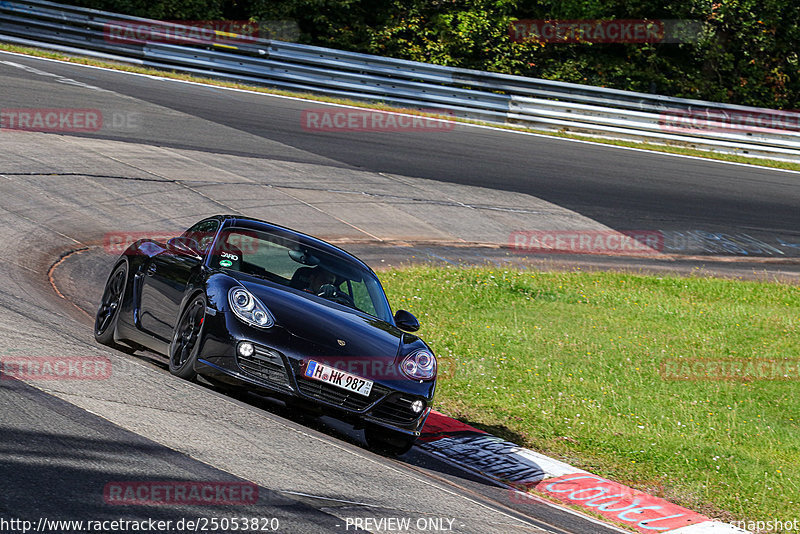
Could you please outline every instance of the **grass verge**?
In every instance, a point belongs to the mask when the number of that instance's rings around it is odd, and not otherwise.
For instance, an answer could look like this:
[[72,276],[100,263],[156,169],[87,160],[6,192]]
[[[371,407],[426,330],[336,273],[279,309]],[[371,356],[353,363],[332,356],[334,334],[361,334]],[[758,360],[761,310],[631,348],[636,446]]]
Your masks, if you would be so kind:
[[343,105],[428,116],[440,117],[462,123],[484,125],[496,128],[599,143],[617,146],[724,161],[782,169],[800,171],[800,164],[790,162],[728,154],[721,154],[680,146],[655,144],[602,138],[563,132],[544,131],[519,126],[495,124],[466,119],[443,116],[395,107],[379,103],[374,103],[322,96],[310,93],[296,92],[193,76],[176,72],[141,67],[110,61],[104,61],[82,56],[74,56],[56,52],[29,47],[0,43],[0,50],[80,64],[89,65],[142,74],[211,85],[252,91]]
[[800,290],[798,286],[706,278],[659,277],[614,273],[554,272],[414,267],[382,272],[391,302],[421,317],[421,333],[443,361],[436,406],[445,412],[528,447],[723,520],[755,520],[793,517],[800,506],[800,396],[797,392],[798,369],[793,380],[715,379],[714,373],[691,381],[671,379],[663,373],[662,361],[727,360],[800,360]]

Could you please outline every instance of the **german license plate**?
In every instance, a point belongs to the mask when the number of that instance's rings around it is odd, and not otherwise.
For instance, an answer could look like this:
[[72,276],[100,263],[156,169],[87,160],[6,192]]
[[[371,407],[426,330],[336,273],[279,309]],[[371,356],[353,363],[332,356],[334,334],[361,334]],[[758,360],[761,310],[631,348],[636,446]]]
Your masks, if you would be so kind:
[[315,361],[308,361],[304,375],[308,378],[324,382],[348,391],[356,393],[363,396],[369,396],[373,385],[373,382],[348,373],[340,370],[333,367],[321,364]]

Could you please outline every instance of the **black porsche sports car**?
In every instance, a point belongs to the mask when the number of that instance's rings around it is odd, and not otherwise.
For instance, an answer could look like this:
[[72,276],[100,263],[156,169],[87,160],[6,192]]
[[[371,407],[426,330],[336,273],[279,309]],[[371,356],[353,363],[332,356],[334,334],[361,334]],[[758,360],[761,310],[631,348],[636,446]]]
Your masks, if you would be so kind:
[[289,403],[351,421],[364,429],[369,446],[398,455],[410,449],[419,434],[429,413],[436,386],[437,360],[430,348],[412,332],[420,327],[414,315],[401,309],[393,315],[379,279],[366,264],[341,249],[310,236],[256,219],[222,215],[201,220],[181,235],[162,243],[147,239],[136,241],[122,254],[108,278],[95,321],[95,337],[98,342],[130,351],[145,348],[168,356],[170,373],[191,381],[199,374],[214,383],[245,388],[283,398]]

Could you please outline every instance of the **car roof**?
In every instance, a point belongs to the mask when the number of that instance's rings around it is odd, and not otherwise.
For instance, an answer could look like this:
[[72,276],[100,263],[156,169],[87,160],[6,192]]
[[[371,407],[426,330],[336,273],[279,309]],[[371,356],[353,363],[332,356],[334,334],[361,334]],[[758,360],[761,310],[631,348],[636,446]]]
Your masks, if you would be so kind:
[[219,215],[211,218],[217,218],[222,220],[222,227],[235,227],[256,230],[260,230],[284,235],[292,238],[300,243],[317,249],[344,260],[356,263],[370,272],[374,274],[374,271],[365,263],[355,256],[342,249],[322,240],[304,233],[282,226],[258,219],[236,215]]

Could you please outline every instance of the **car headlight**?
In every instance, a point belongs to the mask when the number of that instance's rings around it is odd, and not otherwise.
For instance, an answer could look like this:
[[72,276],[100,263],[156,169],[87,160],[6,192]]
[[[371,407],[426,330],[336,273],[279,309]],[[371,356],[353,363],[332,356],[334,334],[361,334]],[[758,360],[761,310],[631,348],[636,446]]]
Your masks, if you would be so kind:
[[401,363],[401,369],[407,377],[420,380],[435,378],[437,371],[437,364],[435,356],[429,351],[422,349],[414,352],[406,356]]
[[243,287],[239,286],[235,286],[229,290],[228,298],[231,309],[239,319],[248,324],[261,328],[271,328],[274,324],[274,318],[264,304],[260,302],[257,298]]

